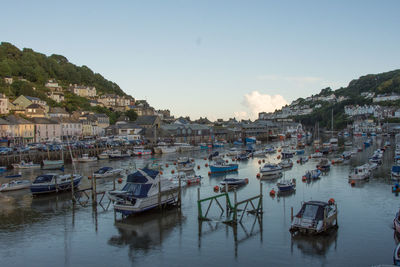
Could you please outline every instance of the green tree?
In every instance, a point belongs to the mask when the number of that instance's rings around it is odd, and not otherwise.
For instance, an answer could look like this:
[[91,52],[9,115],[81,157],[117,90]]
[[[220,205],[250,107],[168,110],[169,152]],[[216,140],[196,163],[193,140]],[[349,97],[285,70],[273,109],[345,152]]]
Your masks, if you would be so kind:
[[130,121],[135,121],[137,119],[138,115],[133,109],[129,109],[131,110],[127,110],[125,113],[126,116],[128,117]]

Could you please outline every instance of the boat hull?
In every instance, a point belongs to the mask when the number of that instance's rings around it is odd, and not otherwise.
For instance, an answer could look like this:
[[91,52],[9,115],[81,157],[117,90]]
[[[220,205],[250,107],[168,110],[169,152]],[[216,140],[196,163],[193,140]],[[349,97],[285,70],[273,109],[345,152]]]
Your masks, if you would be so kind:
[[210,165],[210,171],[213,173],[217,173],[230,172],[237,171],[238,169],[238,165],[236,164],[233,164],[225,166],[220,166]]
[[[69,181],[67,182],[61,183],[56,186],[56,184],[42,184],[44,185],[39,184],[35,185],[36,184],[32,184],[30,187],[32,194],[36,195],[37,194],[42,194],[51,193],[69,190],[71,189],[71,182]],[[75,187],[76,187],[80,184],[82,177],[78,178],[75,178],[73,182],[74,186]]]

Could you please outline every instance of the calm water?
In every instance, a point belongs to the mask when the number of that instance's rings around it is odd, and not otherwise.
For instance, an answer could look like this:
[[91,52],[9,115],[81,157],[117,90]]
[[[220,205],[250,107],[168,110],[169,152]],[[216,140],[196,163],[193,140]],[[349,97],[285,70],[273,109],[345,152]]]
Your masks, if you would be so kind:
[[[391,264],[393,251],[396,245],[392,223],[395,214],[399,207],[399,198],[391,193],[390,168],[393,161],[393,147],[384,154],[384,165],[374,172],[374,177],[367,182],[351,187],[348,183],[348,174],[351,167],[365,162],[382,140],[376,139],[373,146],[354,156],[349,164],[332,166],[330,173],[319,180],[309,184],[301,182],[301,176],[309,169],[315,168],[316,160],[311,160],[304,165],[295,164],[293,168],[285,172],[284,178],[297,178],[297,191],[293,194],[278,198],[270,198],[269,193],[277,181],[262,181],[264,213],[261,221],[250,215],[245,215],[242,224],[235,229],[220,222],[226,217],[220,218],[215,205],[210,214],[214,221],[200,223],[197,219],[197,185],[183,190],[183,203],[181,211],[173,209],[161,213],[152,212],[122,220],[119,215],[115,216],[112,206],[107,210],[100,206],[96,208],[79,206],[71,207],[70,193],[32,198],[28,190],[9,193],[0,193],[0,252],[1,266],[113,266],[117,265],[126,266],[262,266],[368,266],[376,264]],[[339,229],[328,236],[292,238],[289,232],[291,206],[297,213],[303,200],[327,200],[332,197],[337,201],[339,212],[338,219]],[[100,166],[127,167],[141,167],[151,161],[170,163],[169,168],[164,168],[164,173],[169,175],[173,168],[172,161],[180,155],[169,155],[161,157],[132,159],[123,161],[102,161],[98,163],[87,163],[78,165],[79,172],[88,176]],[[238,201],[259,194],[260,182],[255,178],[259,168],[258,157],[239,164],[239,173],[228,175],[234,177],[249,178],[249,184],[237,191]],[[195,172],[205,177],[201,185],[201,197],[216,195],[212,190],[225,176],[208,177],[204,157],[210,152],[201,151],[190,154],[202,168]],[[24,176],[33,179],[41,170],[23,171]],[[112,181],[107,181],[98,185],[98,189],[112,189]],[[268,161],[277,161],[276,154],[268,157]],[[81,187],[90,186],[86,178]],[[0,184],[7,180],[0,177]],[[105,208],[109,201],[102,201]]]

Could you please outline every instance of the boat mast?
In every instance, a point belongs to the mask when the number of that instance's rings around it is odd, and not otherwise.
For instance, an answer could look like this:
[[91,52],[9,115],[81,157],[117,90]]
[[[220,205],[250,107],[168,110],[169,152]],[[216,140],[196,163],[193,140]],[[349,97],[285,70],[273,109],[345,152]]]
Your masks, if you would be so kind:
[[331,138],[333,138],[333,109],[332,107],[331,114]]

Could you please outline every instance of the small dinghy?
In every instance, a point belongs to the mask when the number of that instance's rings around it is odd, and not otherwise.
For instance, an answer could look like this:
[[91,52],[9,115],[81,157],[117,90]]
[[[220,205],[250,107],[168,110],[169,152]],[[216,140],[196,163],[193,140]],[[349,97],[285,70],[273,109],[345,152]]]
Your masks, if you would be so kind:
[[13,180],[8,183],[2,184],[0,188],[0,192],[3,192],[12,191],[25,189],[30,187],[31,183],[29,180]]
[[16,174],[4,176],[4,178],[10,178],[8,179],[13,178],[18,178],[22,177],[21,173],[17,173],[19,174]]
[[40,164],[36,164],[32,162],[26,162],[22,160],[20,163],[16,164],[17,163],[12,164],[13,168],[18,169],[31,169],[40,168],[41,166]]
[[287,192],[295,190],[296,184],[296,180],[294,179],[290,180],[282,180],[276,184],[280,193],[283,192]]
[[103,167],[98,170],[94,172],[94,177],[97,178],[104,178],[113,177],[120,174],[125,170],[121,169],[114,169],[111,167]]
[[322,172],[318,169],[313,169],[315,170],[307,171],[303,177],[303,180],[312,180],[319,179]]

